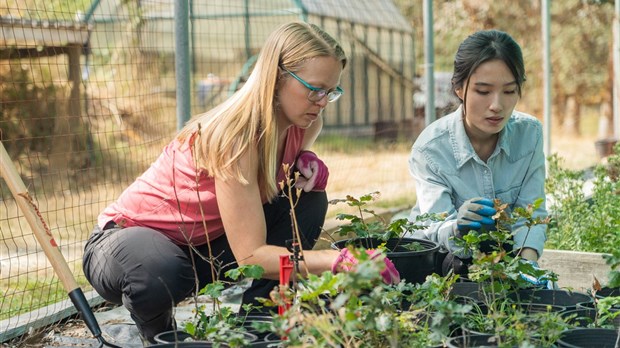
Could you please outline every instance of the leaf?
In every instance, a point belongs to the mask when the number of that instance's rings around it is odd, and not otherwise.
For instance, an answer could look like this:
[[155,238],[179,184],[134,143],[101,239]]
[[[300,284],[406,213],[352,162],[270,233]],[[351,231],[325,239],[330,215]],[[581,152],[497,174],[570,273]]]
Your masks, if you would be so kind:
[[596,291],[600,291],[602,288],[600,283],[596,276],[593,275],[593,278],[592,289]]
[[206,285],[203,289],[200,290],[199,294],[207,295],[208,296],[214,299],[215,299],[221,296],[221,292],[223,291],[225,287],[223,283],[221,281],[217,281]]
[[225,274],[226,276],[234,280],[238,280],[241,277],[256,279],[260,279],[264,273],[264,268],[258,265],[245,265],[226,271]]
[[185,324],[185,328],[184,328],[187,333],[193,336],[195,336],[196,332],[196,327],[192,322],[188,322]]

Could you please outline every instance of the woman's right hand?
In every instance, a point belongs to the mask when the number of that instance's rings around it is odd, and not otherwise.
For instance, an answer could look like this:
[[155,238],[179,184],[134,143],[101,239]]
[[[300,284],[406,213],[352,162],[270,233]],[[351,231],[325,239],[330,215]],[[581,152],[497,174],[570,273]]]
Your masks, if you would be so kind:
[[[332,265],[332,272],[337,273],[343,271],[352,271],[359,262],[358,260],[348,248],[343,248],[338,256]],[[391,260],[384,256],[385,269],[381,271],[381,275],[385,284],[396,284],[400,282],[400,275]],[[368,249],[364,251],[369,255],[372,260],[382,256],[382,254],[379,250],[373,249]]]
[[477,197],[465,201],[458,210],[457,217],[457,228],[460,234],[465,235],[471,230],[479,230],[484,225],[489,227],[487,228],[492,228],[495,222],[491,217],[496,214],[493,200],[486,198]]

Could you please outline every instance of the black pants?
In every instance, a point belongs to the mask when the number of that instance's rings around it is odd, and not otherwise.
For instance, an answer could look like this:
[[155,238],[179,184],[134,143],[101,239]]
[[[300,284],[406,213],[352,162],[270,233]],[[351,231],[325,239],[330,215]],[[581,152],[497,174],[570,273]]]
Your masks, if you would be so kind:
[[[124,305],[144,337],[151,340],[156,334],[173,328],[172,308],[196,291],[196,274],[200,289],[211,282],[211,264],[198,256],[187,247],[177,245],[157,230],[144,227],[119,228],[111,222],[105,229],[95,228],[86,245],[83,260],[84,273],[96,291],[106,300],[112,303]],[[301,234],[303,249],[310,249],[314,246],[321,232],[327,209],[327,197],[325,192],[303,192],[295,210]],[[267,244],[281,246],[285,246],[286,240],[292,239],[292,232],[289,202],[287,198],[278,198],[272,203],[263,206],[267,229]],[[219,263],[226,266],[221,270],[218,279],[223,279],[223,275],[226,270],[237,267],[237,265],[225,235],[211,241],[212,253]],[[279,282],[275,280],[260,279],[253,282],[251,286],[243,295],[243,303],[256,303],[258,297],[268,297],[269,293]],[[208,245],[196,246],[200,254],[208,255]]]

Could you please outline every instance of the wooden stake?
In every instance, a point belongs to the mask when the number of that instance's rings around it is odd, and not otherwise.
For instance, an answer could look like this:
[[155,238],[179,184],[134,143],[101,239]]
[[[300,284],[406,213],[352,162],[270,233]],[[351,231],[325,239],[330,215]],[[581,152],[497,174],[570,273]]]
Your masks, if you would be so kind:
[[26,188],[3,144],[0,141],[0,174],[4,179],[20,209],[24,215],[34,234],[39,244],[67,292],[70,292],[79,287],[65,259],[60,251],[56,242],[35,203]]

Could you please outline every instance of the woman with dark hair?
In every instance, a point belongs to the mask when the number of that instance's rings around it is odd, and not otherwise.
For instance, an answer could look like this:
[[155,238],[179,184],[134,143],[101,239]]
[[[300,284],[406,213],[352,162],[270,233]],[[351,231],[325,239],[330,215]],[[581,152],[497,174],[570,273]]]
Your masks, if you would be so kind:
[[[448,254],[443,263],[444,274],[451,270],[462,274],[471,257],[453,239],[461,237],[471,230],[490,229],[494,226],[494,198],[508,204],[508,213],[517,207],[524,207],[545,196],[545,164],[541,123],[533,116],[513,110],[521,96],[522,88],[526,78],[521,48],[508,33],[496,30],[486,30],[474,33],[461,43],[455,56],[452,89],[462,103],[456,111],[435,121],[422,132],[413,145],[409,159],[410,171],[416,182],[417,202],[411,213],[412,218],[420,214],[448,212],[447,218],[439,222],[429,222],[428,229],[416,231],[413,236],[425,238],[438,242]],[[535,263],[541,255],[546,238],[546,225],[536,225],[529,231],[521,220],[512,226],[514,252],[525,259]],[[534,213],[534,217],[543,217],[547,215],[544,201]]]

